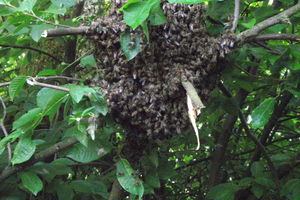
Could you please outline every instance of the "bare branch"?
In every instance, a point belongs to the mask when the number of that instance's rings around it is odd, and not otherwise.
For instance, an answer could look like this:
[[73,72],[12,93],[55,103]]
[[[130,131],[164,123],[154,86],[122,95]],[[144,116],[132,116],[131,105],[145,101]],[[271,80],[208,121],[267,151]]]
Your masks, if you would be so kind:
[[2,87],[10,85],[10,82],[3,82],[5,83],[0,83],[0,87]]
[[259,35],[253,38],[253,40],[258,41],[275,40],[288,40],[293,41],[300,42],[300,35],[296,34],[262,34],[264,35]]
[[34,78],[30,77],[32,78],[29,78],[26,80],[27,84],[34,86],[37,86],[49,88],[57,90],[66,91],[64,92],[68,92],[71,91],[67,88],[65,88],[58,86],[49,84],[37,82]]
[[234,15],[233,23],[232,25],[231,32],[234,32],[237,27],[238,23],[240,8],[240,0],[235,0],[235,4]]
[[42,33],[42,37],[57,37],[69,35],[85,35],[92,34],[94,31],[90,28],[92,27],[86,26],[82,26],[80,27],[65,28],[57,29],[50,29],[46,30]]
[[[8,137],[8,133],[4,125],[4,121],[6,117],[6,106],[2,98],[0,96],[0,100],[2,105],[3,110],[2,119],[0,121],[0,127],[2,130],[6,138],[7,135]],[[9,142],[7,145],[8,155],[8,159],[9,163],[10,163],[12,156],[11,144]]]
[[38,52],[39,53],[46,55],[50,57],[56,61],[58,62],[62,62],[61,60],[48,53],[44,51],[33,47],[27,46],[11,45],[4,44],[0,44],[0,47],[16,48],[21,49],[27,49]]
[[291,16],[299,12],[300,10],[300,3],[299,1],[296,5],[280,13],[261,22],[256,25],[252,28],[245,31],[237,35],[237,40],[241,42],[244,42],[256,36],[262,31],[266,29],[271,26],[275,25],[279,23],[286,23],[286,20]]

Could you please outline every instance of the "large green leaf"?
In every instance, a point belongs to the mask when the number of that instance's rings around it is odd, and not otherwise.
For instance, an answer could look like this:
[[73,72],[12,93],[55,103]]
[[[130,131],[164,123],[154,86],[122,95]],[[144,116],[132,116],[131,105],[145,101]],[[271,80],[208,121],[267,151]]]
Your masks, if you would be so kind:
[[42,24],[40,25],[31,25],[31,30],[30,35],[35,42],[38,42],[39,41],[41,37],[43,32],[48,29],[53,28],[53,26],[48,24]]
[[42,190],[43,186],[43,184],[41,180],[35,173],[31,172],[22,172],[20,175],[22,183],[23,186],[35,195],[37,195],[38,192]]
[[121,34],[121,39],[120,44],[121,42],[121,48],[125,55],[128,60],[130,60],[134,58],[140,51],[141,53],[141,41],[138,35],[136,34],[134,38],[134,41],[132,41],[129,31],[125,31],[125,32]]
[[120,159],[117,163],[117,178],[119,182],[123,189],[132,194],[137,195],[141,198],[143,196],[144,192],[144,188],[142,182],[135,173],[135,172],[132,168],[129,163],[126,159]]
[[236,192],[240,189],[238,185],[231,183],[223,183],[225,184],[220,184],[212,188],[209,192],[207,196],[209,198],[216,200],[234,200],[234,198],[235,192]]
[[76,181],[72,181],[70,184],[71,187],[74,191],[88,194],[92,194],[101,195],[102,197],[107,199],[109,195],[107,191],[107,187],[103,182],[96,180],[74,180]]
[[190,4],[194,4],[206,2],[211,1],[218,1],[216,0],[168,0],[169,3],[175,3]]
[[14,142],[17,138],[23,134],[25,133],[21,130],[17,130],[11,133],[7,136],[1,139],[0,142],[0,153],[1,155],[6,147],[6,144],[9,142]]
[[287,181],[283,186],[281,190],[281,195],[286,197],[290,200],[299,200],[299,197],[300,179],[291,179]]
[[37,95],[37,105],[41,108],[42,108],[45,115],[53,115],[57,110],[61,104],[63,102],[67,99],[68,93],[63,91],[48,88],[44,88],[40,90]]
[[251,165],[251,170],[250,168],[252,176],[257,177],[262,176],[264,173],[264,167],[262,163],[262,162],[257,161],[255,162]]
[[70,95],[72,98],[73,102],[78,103],[81,101],[84,95],[88,95],[94,93],[95,93],[97,92],[93,89],[86,86],[77,85],[73,85],[69,84],[71,85],[66,85],[65,87],[70,89]]
[[11,100],[14,100],[15,96],[17,96],[21,90],[23,88],[27,78],[29,77],[26,76],[19,76],[15,77],[10,83],[9,88],[9,95]]
[[155,4],[157,5],[154,5],[151,11],[149,18],[151,25],[154,25],[155,26],[163,24],[167,22],[167,20],[162,9],[159,4]]
[[147,1],[142,1],[134,3],[129,4],[127,7],[123,7],[122,11],[124,12],[124,17],[125,23],[134,29],[135,29],[145,21],[148,17],[153,6],[158,5],[160,2],[160,0],[145,0]]
[[51,0],[51,2],[55,5],[59,7],[63,7],[68,8],[73,6],[76,5],[77,1],[75,0]]
[[19,8],[16,10],[21,11],[32,11],[33,8],[36,3],[37,0],[25,0],[21,2]]
[[36,145],[31,139],[31,137],[27,136],[23,136],[25,137],[21,137],[14,151],[13,157],[11,161],[13,164],[17,164],[22,163],[30,159],[34,153],[36,149]]
[[254,128],[260,128],[262,127],[268,122],[271,115],[274,109],[274,106],[276,102],[276,99],[274,98],[267,98],[257,107],[254,109],[251,115],[252,120],[251,125]]
[[89,55],[87,56],[86,56],[82,58],[81,57],[80,64],[83,65],[85,67],[96,67],[97,65],[95,59],[93,55]]
[[40,120],[43,116],[42,111],[44,111],[40,108],[34,108],[23,115],[15,121],[13,123],[13,130],[20,128],[24,128],[22,129],[26,130],[34,127],[35,123]]
[[57,195],[59,200],[72,200],[74,199],[74,195],[75,195],[73,190],[70,185],[66,184],[59,184],[56,188]]
[[103,146],[95,141],[89,141],[87,147],[81,144],[77,144],[73,147],[71,151],[67,156],[79,162],[83,162],[85,163],[93,161],[98,159],[107,154],[110,150],[108,147],[104,146]]
[[76,127],[78,126],[75,126],[70,128],[66,131],[65,136],[75,136],[78,141],[83,145],[87,147],[88,145],[88,138],[87,133],[86,129],[84,133],[81,128],[81,130],[80,130]]

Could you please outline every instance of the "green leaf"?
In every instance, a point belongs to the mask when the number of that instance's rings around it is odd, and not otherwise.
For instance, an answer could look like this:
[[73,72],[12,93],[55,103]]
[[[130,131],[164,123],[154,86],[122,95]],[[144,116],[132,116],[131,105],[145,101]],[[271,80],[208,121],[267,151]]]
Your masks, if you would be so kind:
[[249,29],[253,27],[256,23],[256,19],[254,18],[251,19],[247,22],[241,23],[242,26]]
[[70,183],[71,188],[75,191],[77,192],[89,194],[101,195],[103,198],[108,199],[109,194],[108,194],[107,190],[107,186],[102,182],[97,180],[75,180]]
[[126,159],[120,159],[117,163],[117,178],[119,182],[123,189],[132,194],[137,195],[141,198],[143,196],[144,192],[144,188],[142,182],[135,173],[135,172],[132,168],[129,163]]
[[260,128],[264,126],[268,122],[271,115],[274,109],[274,106],[276,102],[276,99],[274,98],[267,98],[257,107],[254,109],[251,115],[252,120],[251,124],[252,128]]
[[154,166],[157,168],[159,164],[158,157],[157,153],[154,151],[152,151],[149,156],[149,158],[151,162],[153,165]]
[[207,196],[209,198],[211,198],[215,200],[234,200],[234,196],[235,192],[236,192],[240,189],[238,185],[231,183],[223,183],[225,184],[220,184],[212,188],[209,192]]
[[149,18],[151,25],[156,26],[163,24],[167,22],[167,20],[162,9],[159,4],[157,4],[152,8]]
[[190,4],[194,4],[206,2],[210,1],[214,1],[212,0],[168,0],[169,3],[175,3]]
[[63,184],[59,184],[56,188],[57,195],[59,200],[73,200],[73,199],[75,195],[73,189],[69,186],[71,185]]
[[262,176],[264,173],[264,167],[262,163],[258,161],[254,162],[251,166],[251,170],[250,168],[252,176],[257,177]]
[[31,30],[30,35],[35,42],[38,42],[39,41],[41,37],[43,32],[48,29],[53,28],[53,26],[51,25],[45,24],[41,24],[43,25],[31,25]]
[[257,184],[253,185],[251,188],[251,192],[258,198],[261,198],[264,192],[265,192],[264,188],[259,185],[255,185]]
[[176,172],[174,168],[175,166],[174,162],[168,161],[167,158],[161,158],[159,161],[159,165],[157,171],[160,178],[164,180],[167,180],[172,177],[176,175]]
[[19,8],[16,9],[19,11],[32,11],[33,8],[36,3],[37,0],[25,0],[21,2]]
[[300,70],[300,64],[298,60],[297,62],[295,62],[287,66],[288,68],[295,71]]
[[38,192],[42,190],[43,186],[43,184],[41,180],[35,173],[29,172],[22,172],[20,175],[22,183],[23,186],[35,195],[37,195]]
[[6,147],[6,144],[9,142],[14,142],[17,138],[23,134],[25,133],[21,130],[17,130],[11,133],[7,136],[1,139],[0,142],[0,154],[2,154]]
[[148,42],[149,42],[150,38],[149,33],[148,25],[146,21],[144,21],[141,25],[143,32],[145,35]]
[[66,92],[58,90],[48,88],[44,88],[40,90],[37,95],[37,105],[44,110],[46,114],[50,112],[53,107],[55,107],[55,105],[62,103],[66,98],[69,94]]
[[157,172],[152,170],[153,171],[148,172],[145,177],[145,182],[149,185],[154,188],[160,188],[160,182],[159,177]]
[[283,186],[281,190],[281,195],[286,197],[290,200],[299,200],[299,193],[300,183],[300,179],[291,179],[287,181]]
[[121,48],[125,55],[128,60],[130,60],[134,58],[140,51],[141,53],[141,41],[138,35],[136,34],[135,33],[134,41],[131,40],[131,37],[129,31],[125,31],[125,32],[121,34]]
[[69,8],[77,4],[77,1],[75,0],[51,0],[52,4],[57,5],[55,6]]
[[14,78],[11,82],[9,86],[9,95],[11,100],[13,101],[14,99],[19,93],[24,86],[25,83],[27,78],[29,77],[26,76],[18,76]]
[[87,147],[81,144],[77,144],[73,147],[71,151],[67,156],[79,162],[87,163],[98,159],[107,154],[110,150],[110,149],[102,144],[100,144],[95,141],[89,141]]
[[53,76],[57,75],[56,71],[51,69],[46,69],[48,70],[44,70],[38,73],[37,75],[40,76]]
[[53,4],[52,4],[48,7],[49,8],[44,11],[45,13],[49,13],[59,15],[64,15],[67,11],[68,10],[64,7],[60,7]]
[[70,89],[70,93],[69,91],[71,97],[72,97],[73,102],[78,103],[81,101],[84,95],[89,95],[93,93],[95,93],[97,92],[93,89],[86,86],[77,85],[73,85],[69,84],[71,85],[66,85],[65,87]]
[[135,29],[143,23],[148,17],[153,6],[160,4],[160,0],[147,0],[145,1],[128,4],[127,7],[123,7],[122,11],[124,12],[124,19],[126,24],[134,29]]
[[30,159],[34,153],[36,149],[36,144],[32,141],[30,136],[23,136],[25,137],[21,137],[14,151],[13,157],[11,162],[14,164],[17,164],[22,163]]
[[36,122],[38,121],[43,117],[42,113],[42,109],[40,108],[34,108],[23,115],[15,121],[13,123],[13,130],[15,130],[22,127],[27,128],[32,128],[32,124],[33,125],[35,124],[32,122]]
[[87,147],[88,145],[88,139],[86,130],[85,132],[78,130],[78,129],[79,128],[75,127],[72,127],[70,128],[66,131],[65,136],[75,136],[78,141],[83,145]]
[[92,106],[94,106],[94,110],[93,113],[97,114],[101,114],[105,117],[108,112],[108,105],[106,100],[105,97],[104,97],[99,93],[91,93],[89,96],[89,98],[91,102]]
[[96,67],[97,65],[95,59],[93,55],[89,55],[87,56],[86,56],[82,58],[81,57],[80,64],[83,65],[85,67]]

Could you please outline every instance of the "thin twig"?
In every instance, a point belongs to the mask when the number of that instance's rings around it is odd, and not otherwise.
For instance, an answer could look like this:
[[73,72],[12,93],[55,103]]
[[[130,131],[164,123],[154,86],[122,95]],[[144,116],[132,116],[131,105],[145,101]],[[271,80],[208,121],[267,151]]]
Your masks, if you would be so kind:
[[62,87],[54,85],[43,83],[38,82],[33,78],[31,78],[33,77],[29,78],[26,80],[27,84],[34,86],[38,86],[42,87],[49,88],[62,91],[68,92],[71,91],[67,88]]
[[5,83],[0,83],[0,87],[2,87],[10,85],[10,82],[3,82]]
[[16,48],[21,49],[27,49],[38,52],[39,53],[46,55],[50,57],[56,61],[58,62],[62,62],[61,60],[48,53],[44,51],[33,47],[27,46],[11,45],[4,44],[0,44],[0,47]]
[[[4,125],[4,121],[6,117],[6,106],[2,98],[0,96],[0,100],[2,105],[3,110],[2,119],[0,121],[0,126],[6,138],[8,135],[8,133]],[[8,159],[9,163],[10,163],[12,156],[11,144],[9,143],[7,143],[8,157]]]
[[234,32],[236,30],[238,23],[240,8],[240,0],[235,0],[235,4],[234,15],[233,23],[232,25],[231,32]]
[[24,12],[25,15],[30,16],[44,23],[59,27],[69,28],[73,28],[70,26],[61,24],[57,24],[41,18],[35,15],[34,13],[32,14],[28,12]]

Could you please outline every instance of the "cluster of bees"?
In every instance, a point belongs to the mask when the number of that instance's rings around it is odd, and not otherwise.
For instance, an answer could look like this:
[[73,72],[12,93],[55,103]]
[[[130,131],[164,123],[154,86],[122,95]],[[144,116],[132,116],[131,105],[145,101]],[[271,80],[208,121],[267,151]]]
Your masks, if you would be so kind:
[[181,78],[184,76],[193,84],[204,103],[207,99],[210,92],[216,85],[219,80],[220,73],[223,69],[219,59],[223,57],[230,51],[234,40],[230,35],[224,35],[217,38],[209,36],[205,28],[204,21],[204,8],[201,4],[191,5],[175,4],[163,3],[162,7],[167,18],[167,23],[159,26],[149,26],[150,38],[150,43],[147,42],[143,33],[139,28],[131,32],[133,36],[137,34],[143,40],[142,47],[142,51],[133,59],[128,61],[121,49],[120,42],[120,35],[128,28],[123,21],[123,14],[118,10],[123,2],[115,2],[111,10],[108,15],[100,19],[95,23],[98,30],[98,34],[94,39],[97,61],[103,77],[99,80],[99,85],[104,89],[108,100],[111,114],[128,130],[128,134],[132,134],[136,138],[155,138],[164,139],[174,134],[182,132],[190,124],[187,113],[186,92],[181,84]]

